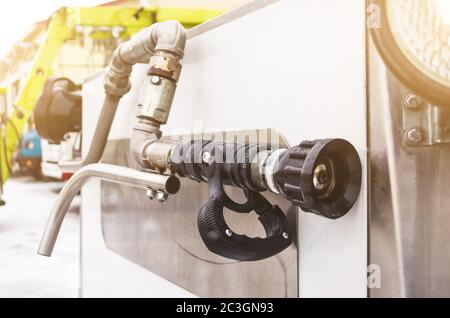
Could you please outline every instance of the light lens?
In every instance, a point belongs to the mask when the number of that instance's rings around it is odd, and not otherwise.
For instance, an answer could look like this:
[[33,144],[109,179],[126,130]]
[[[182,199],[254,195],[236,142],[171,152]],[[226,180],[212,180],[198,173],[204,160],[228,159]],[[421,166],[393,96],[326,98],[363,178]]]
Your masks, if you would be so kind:
[[431,78],[443,85],[450,87],[450,0],[388,0],[386,4],[388,20],[392,33],[401,51],[410,61],[414,65],[422,72]]

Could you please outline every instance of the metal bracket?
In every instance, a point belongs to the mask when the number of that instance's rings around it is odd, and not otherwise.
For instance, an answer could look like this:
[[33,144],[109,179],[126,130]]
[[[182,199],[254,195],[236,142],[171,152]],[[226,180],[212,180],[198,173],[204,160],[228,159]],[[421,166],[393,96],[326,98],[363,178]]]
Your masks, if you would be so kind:
[[427,103],[418,96],[412,93],[409,93],[404,97],[402,102],[403,106],[403,139],[405,146],[429,146],[444,143],[450,143],[450,111]]

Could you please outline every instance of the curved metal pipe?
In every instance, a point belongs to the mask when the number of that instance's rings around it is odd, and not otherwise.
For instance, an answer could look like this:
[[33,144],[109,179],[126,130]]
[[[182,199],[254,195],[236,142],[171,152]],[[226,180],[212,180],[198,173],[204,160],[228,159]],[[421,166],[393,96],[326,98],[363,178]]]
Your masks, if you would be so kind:
[[186,40],[186,32],[182,25],[177,21],[166,21],[158,23],[152,25],[135,34],[131,39],[121,44],[115,51],[109,65],[106,70],[105,79],[105,89],[106,95],[97,124],[93,139],[87,154],[83,160],[78,162],[63,162],[59,165],[63,170],[73,172],[86,165],[99,162],[103,154],[107,140],[118,105],[122,96],[129,92],[131,88],[130,77],[133,65],[139,63],[148,63],[153,55],[158,51],[170,52],[180,59],[183,57]]
[[[95,164],[101,159],[118,105],[122,96],[126,94],[131,88],[130,77],[133,64],[149,62],[151,71],[162,79],[165,94],[157,94],[161,99],[162,107],[167,110],[167,118],[172,98],[166,98],[173,95],[176,85],[169,83],[177,81],[181,67],[178,61],[183,55],[186,39],[186,34],[182,25],[176,21],[168,21],[155,24],[141,31],[117,48],[109,65],[105,77],[105,88],[106,96],[91,145],[85,158],[81,163],[71,164],[62,164],[62,168],[68,168],[72,171],[76,169],[78,170],[65,185],[59,195],[50,216],[37,253],[46,256],[50,256],[62,223],[68,209],[74,197],[88,179],[95,178],[136,187],[149,188],[171,194],[177,193],[180,185],[177,177],[139,171],[125,167],[103,164]],[[159,124],[165,121],[156,122],[156,126],[144,125],[146,131],[150,129],[159,135]],[[152,116],[149,112],[154,111],[156,106],[152,104],[147,113],[141,115],[152,121]],[[148,122],[143,118],[144,123]]]
[[179,56],[180,60],[183,57],[186,40],[186,32],[182,25],[177,21],[166,21],[164,22],[157,23],[137,33],[128,41],[121,44],[118,49],[121,60],[126,63],[132,65],[138,63],[148,63],[155,51],[161,50],[171,52]]
[[[130,152],[136,163],[138,163],[140,167],[145,167],[147,159],[143,155],[147,146],[151,141],[157,140],[161,137],[157,133],[153,132],[134,128],[131,135],[129,148]],[[152,167],[147,167],[150,168]]]
[[145,189],[150,188],[158,191],[162,191],[170,194],[174,194],[178,192],[180,185],[179,181],[174,175],[164,175],[156,173],[142,172],[126,167],[107,164],[91,164],[82,168],[74,174],[64,186],[57,198],[47,223],[38,251],[39,254],[45,256],[51,256],[61,225],[69,207],[74,197],[88,180],[94,178],[116,183]]

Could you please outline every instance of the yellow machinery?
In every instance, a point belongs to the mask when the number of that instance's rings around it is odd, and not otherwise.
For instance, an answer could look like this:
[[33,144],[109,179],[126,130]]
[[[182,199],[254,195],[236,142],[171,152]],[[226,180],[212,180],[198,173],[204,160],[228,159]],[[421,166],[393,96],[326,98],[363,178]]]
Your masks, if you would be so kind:
[[6,98],[7,88],[2,86],[0,86],[0,115],[4,113],[6,109]]
[[[0,86],[0,140],[3,140],[3,129],[1,129],[3,126],[3,120],[4,116],[3,115],[6,109],[6,98],[7,88],[5,87]],[[3,172],[3,164],[0,170],[0,206],[4,205],[5,203],[1,197],[1,195],[3,192],[3,179],[4,181]],[[0,151],[0,161],[3,162],[3,153],[4,152]]]
[[[178,20],[187,28],[201,23],[218,15],[222,11],[216,10],[169,8],[156,7],[152,8],[113,7],[70,8],[65,7],[54,13],[49,21],[45,40],[37,52],[22,89],[20,91],[14,104],[12,113],[3,125],[0,141],[1,177],[0,183],[3,184],[6,180],[10,171],[10,162],[13,154],[17,148],[23,131],[47,80],[52,74],[52,67],[64,42],[75,39],[77,35],[77,29],[81,27],[120,27],[121,31],[119,37],[125,40],[143,28],[157,22],[167,20]],[[113,36],[106,34],[96,34],[96,36]]]

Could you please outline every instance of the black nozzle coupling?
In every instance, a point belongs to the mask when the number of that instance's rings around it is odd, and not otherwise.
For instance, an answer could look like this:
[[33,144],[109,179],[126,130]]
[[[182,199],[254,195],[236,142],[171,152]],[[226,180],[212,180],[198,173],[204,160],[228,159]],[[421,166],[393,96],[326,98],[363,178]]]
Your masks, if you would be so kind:
[[[188,143],[178,144],[173,148],[170,157],[172,171],[181,177],[189,178],[199,182],[208,182],[209,198],[200,209],[197,222],[201,237],[207,248],[212,252],[225,257],[241,261],[253,261],[268,258],[286,249],[292,243],[287,218],[278,206],[272,204],[258,192],[268,190],[280,194],[293,204],[308,212],[312,212],[330,219],[339,218],[349,211],[357,199],[361,183],[361,163],[355,148],[347,141],[340,139],[326,139],[328,140],[304,141],[298,146],[287,149],[272,150],[265,145],[251,144],[241,144],[230,142],[214,142],[210,140],[192,140]],[[223,216],[224,208],[239,213],[256,212],[266,232],[266,238],[253,238],[233,232],[228,226]],[[235,202],[224,192],[223,185],[232,185],[244,189],[247,200],[244,204]]]
[[312,141],[304,141],[300,145],[285,149],[271,149],[265,145],[251,144],[241,144],[229,142],[213,142],[209,140],[196,140],[176,146],[171,155],[171,160],[174,171],[181,177],[186,177],[201,182],[207,182],[207,176],[210,165],[219,161],[223,167],[223,183],[253,191],[269,191],[280,194],[294,205],[299,207],[306,212],[312,212],[327,218],[335,219],[344,215],[351,209],[358,197],[360,191],[362,170],[359,156],[356,150],[348,141],[341,139],[323,139]]
[[272,179],[276,189],[281,195],[306,212],[311,212],[331,219],[335,219],[343,216],[351,209],[358,197],[360,191],[362,171],[360,159],[356,150],[348,141],[341,139],[325,139],[312,141],[304,141],[300,145],[292,147],[280,154],[274,166]]

